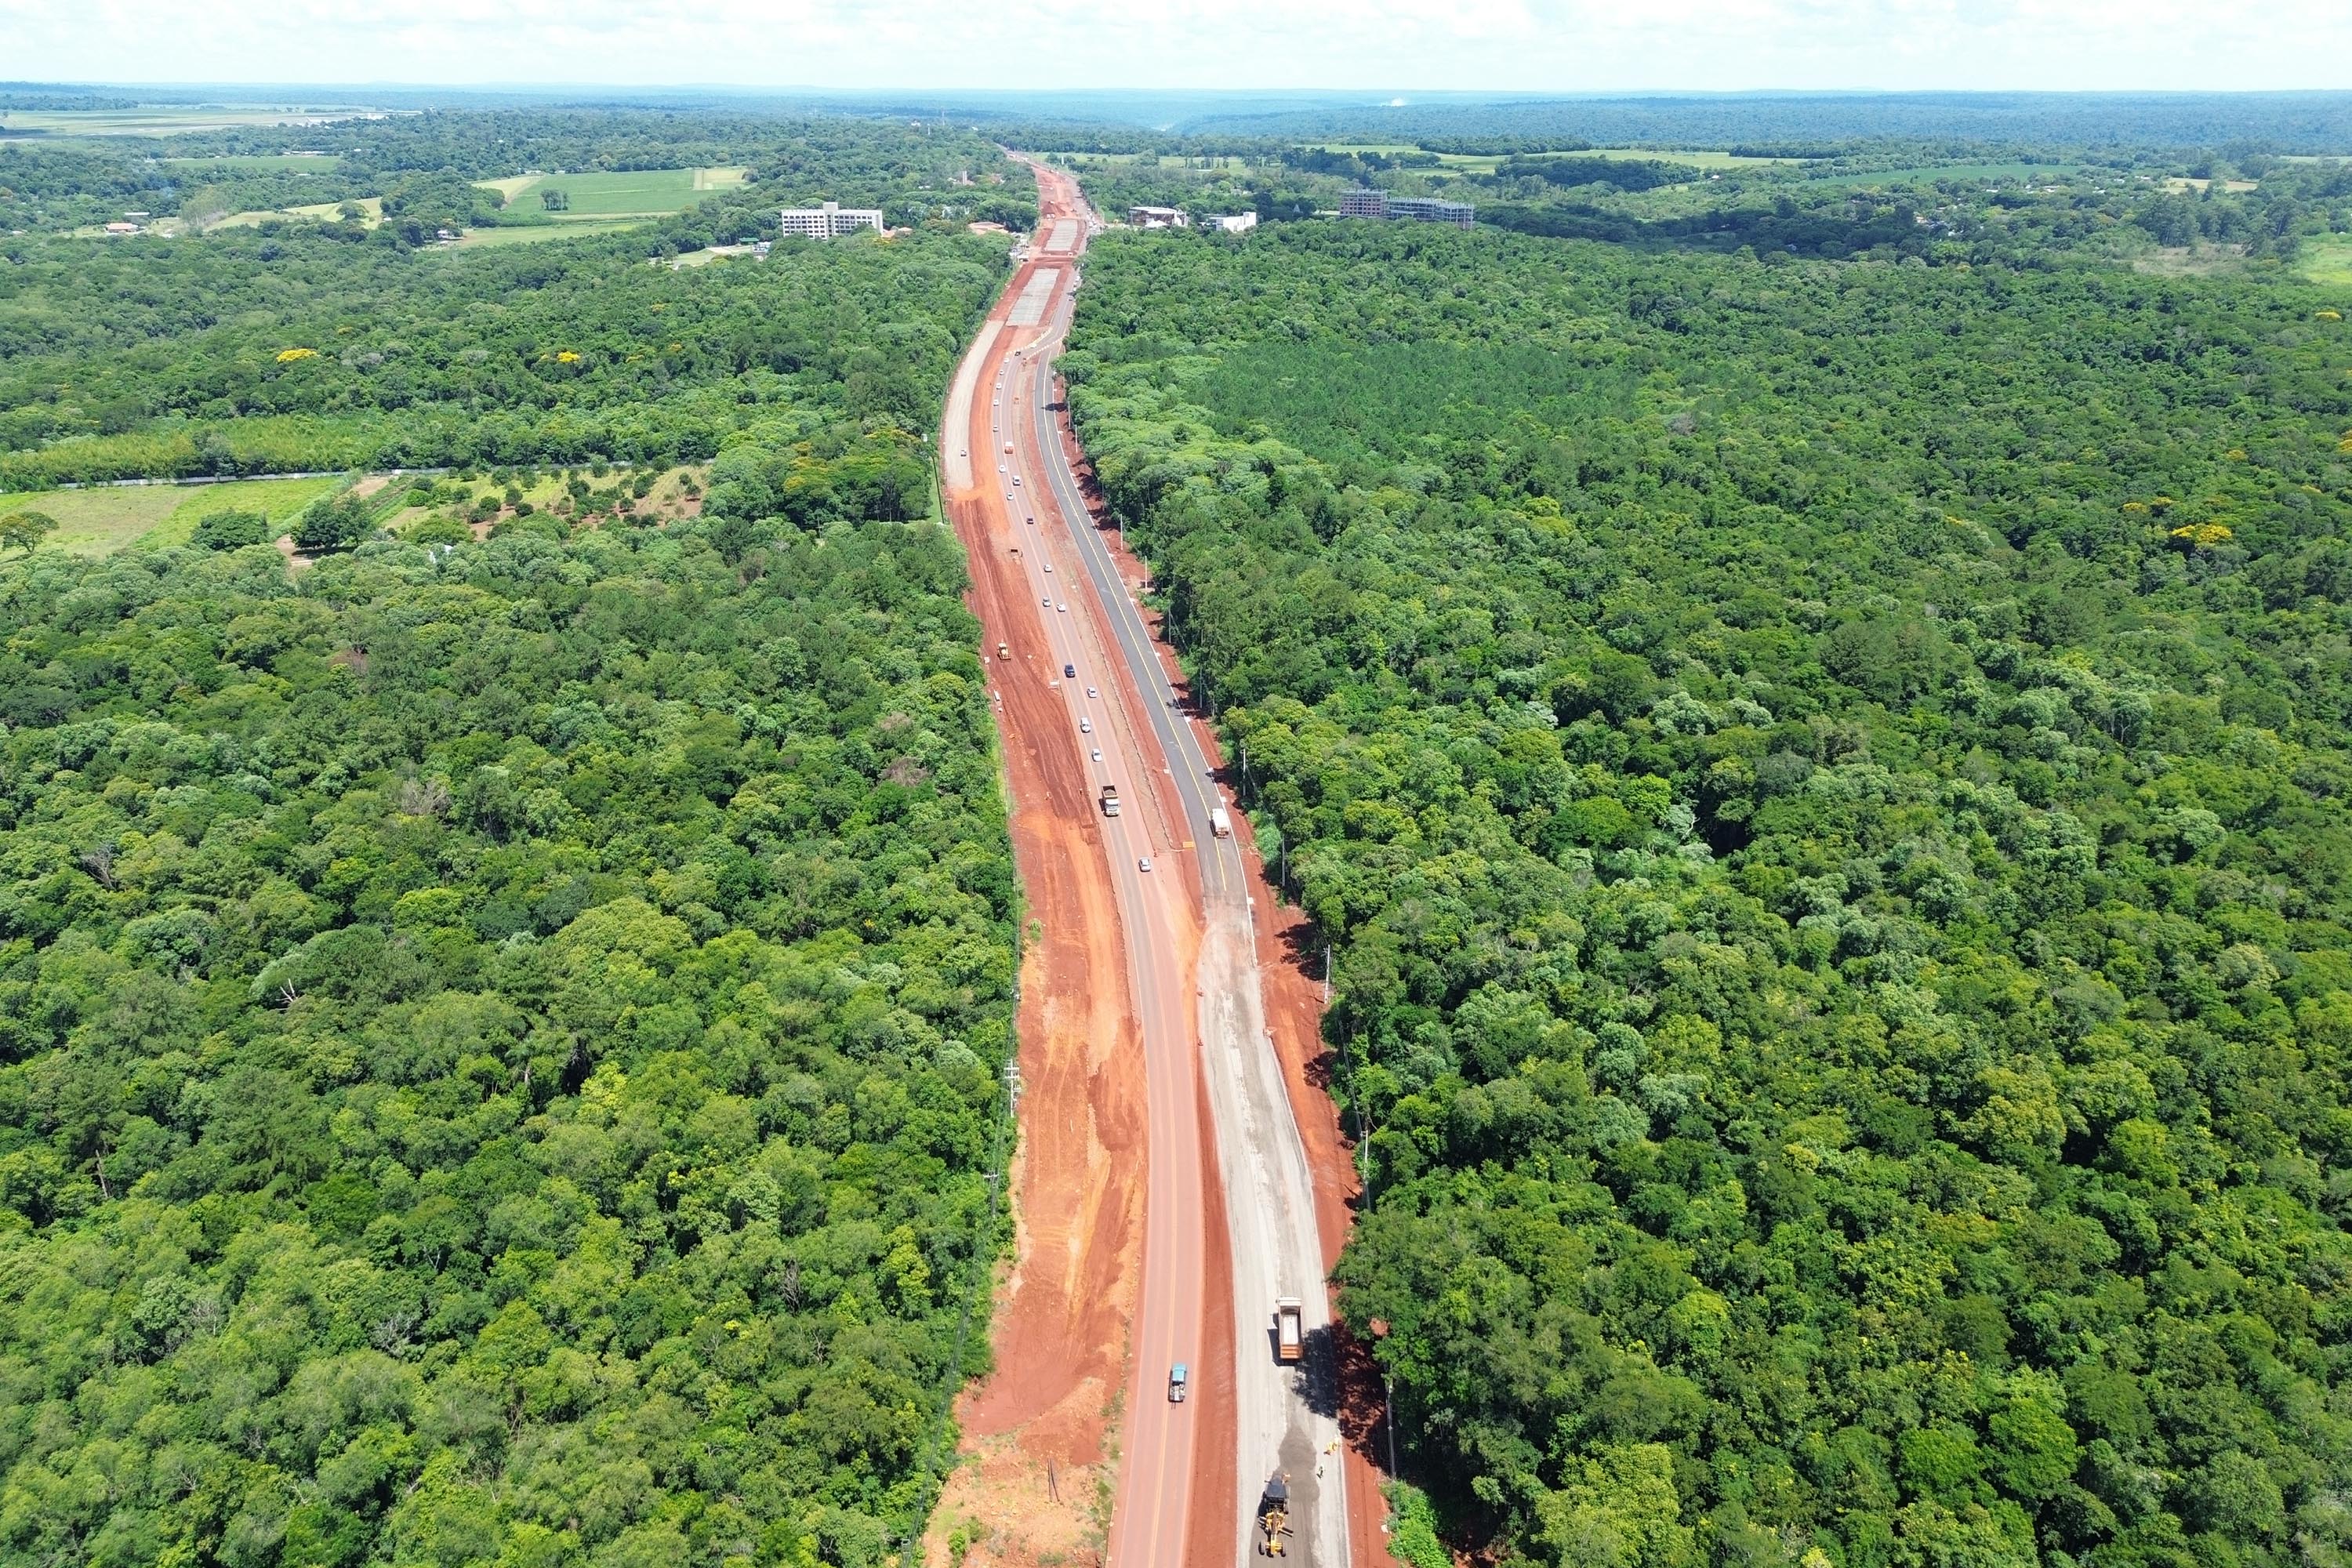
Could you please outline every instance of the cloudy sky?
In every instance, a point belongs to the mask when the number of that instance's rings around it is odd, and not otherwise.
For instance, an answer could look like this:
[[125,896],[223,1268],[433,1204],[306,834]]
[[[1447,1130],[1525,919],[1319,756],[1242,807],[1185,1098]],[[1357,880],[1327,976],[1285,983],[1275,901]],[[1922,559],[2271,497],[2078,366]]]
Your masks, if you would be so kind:
[[2352,87],[2352,0],[0,0],[0,75],[49,80],[794,87],[1486,89],[1572,91],[1672,89],[2245,89]]

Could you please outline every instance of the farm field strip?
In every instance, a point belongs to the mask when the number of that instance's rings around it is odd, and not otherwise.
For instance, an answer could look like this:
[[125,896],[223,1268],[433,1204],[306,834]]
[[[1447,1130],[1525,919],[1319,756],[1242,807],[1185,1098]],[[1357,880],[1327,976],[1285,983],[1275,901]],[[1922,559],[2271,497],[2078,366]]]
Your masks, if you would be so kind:
[[509,207],[533,213],[535,196],[560,190],[569,205],[544,213],[549,219],[560,223],[614,217],[668,216],[687,209],[699,195],[739,188],[749,181],[750,170],[739,167],[708,167],[662,170],[526,174],[475,183],[478,187],[499,191]]

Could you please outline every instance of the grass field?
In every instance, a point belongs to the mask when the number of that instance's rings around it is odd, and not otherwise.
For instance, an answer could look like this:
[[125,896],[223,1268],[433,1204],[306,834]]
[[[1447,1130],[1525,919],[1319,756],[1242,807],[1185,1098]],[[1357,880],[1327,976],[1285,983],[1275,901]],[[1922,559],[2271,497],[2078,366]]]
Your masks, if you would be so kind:
[[208,157],[173,157],[158,160],[165,164],[197,164],[245,172],[263,173],[282,171],[327,173],[332,171],[339,160],[332,154],[293,153],[289,154],[231,154]]
[[318,125],[380,111],[353,108],[297,108],[227,105],[149,107],[125,110],[8,111],[5,120],[11,131],[42,131],[54,139],[76,136],[162,136],[242,126]]
[[474,248],[544,242],[619,232],[639,226],[646,220],[630,217],[518,226],[475,228],[445,248]]
[[200,518],[223,510],[259,510],[273,522],[284,522],[336,482],[330,479],[249,480],[203,486],[107,487],[0,495],[0,516],[24,510],[46,513],[60,524],[47,544],[85,555],[105,554],[130,546],[157,546],[185,542]]
[[2305,277],[2322,284],[2352,287],[2352,235],[2332,235],[2303,240],[2295,267]]
[[477,183],[505,196],[508,207],[521,216],[540,213],[541,194],[559,189],[569,198],[568,209],[545,214],[557,222],[591,222],[602,218],[659,216],[682,212],[705,195],[739,187],[748,182],[749,171],[739,167],[524,175]]
[[[291,206],[276,211],[248,210],[226,215],[204,224],[205,232],[234,226],[253,226],[271,217],[299,216],[315,219],[331,219],[340,212],[342,203],[331,202]],[[354,204],[362,209],[363,221],[372,226],[382,219],[381,197],[356,198]],[[169,219],[158,224],[158,232],[169,232]]]

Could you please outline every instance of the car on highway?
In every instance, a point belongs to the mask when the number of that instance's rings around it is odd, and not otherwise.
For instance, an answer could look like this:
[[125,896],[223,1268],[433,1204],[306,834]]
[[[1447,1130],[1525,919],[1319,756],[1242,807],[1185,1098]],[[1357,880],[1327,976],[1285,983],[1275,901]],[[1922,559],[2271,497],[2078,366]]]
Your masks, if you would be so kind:
[[1090,718],[1082,716],[1080,722],[1080,729],[1082,733],[1092,734],[1092,729]]
[[1068,679],[1075,679],[1075,668],[1074,664],[1065,663],[1065,676]]
[[1184,1403],[1187,1396],[1189,1380],[1188,1366],[1179,1362],[1171,1366],[1169,1379],[1168,1398],[1171,1403]]
[[1047,607],[1051,607],[1053,601],[1049,595],[1045,597],[1041,598],[1041,605]]
[[1139,872],[1150,873],[1152,868],[1151,860],[1147,857],[1138,858],[1138,868]]
[[1019,487],[1022,483],[1021,478],[1017,475],[1013,477],[1012,482],[1015,487]]
[[1056,603],[1055,607],[1057,613],[1066,613],[1066,603]]
[[1090,752],[1091,760],[1098,763],[1103,760],[1103,753],[1099,748],[1093,748]]
[[1094,699],[1097,698],[1097,692],[1096,688],[1089,685],[1087,689],[1087,696],[1090,699]]

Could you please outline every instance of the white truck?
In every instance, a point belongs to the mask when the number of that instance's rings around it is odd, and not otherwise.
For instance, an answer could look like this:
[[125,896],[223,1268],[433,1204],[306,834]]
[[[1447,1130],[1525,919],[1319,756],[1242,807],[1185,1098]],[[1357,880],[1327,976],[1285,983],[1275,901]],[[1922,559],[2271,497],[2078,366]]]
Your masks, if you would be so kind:
[[1211,830],[1215,837],[1226,837],[1232,835],[1232,822],[1227,810],[1223,805],[1213,806],[1210,816]]
[[1304,1359],[1304,1342],[1301,1301],[1294,1298],[1282,1298],[1277,1300],[1275,1315],[1276,1360],[1283,1363],[1297,1363]]

